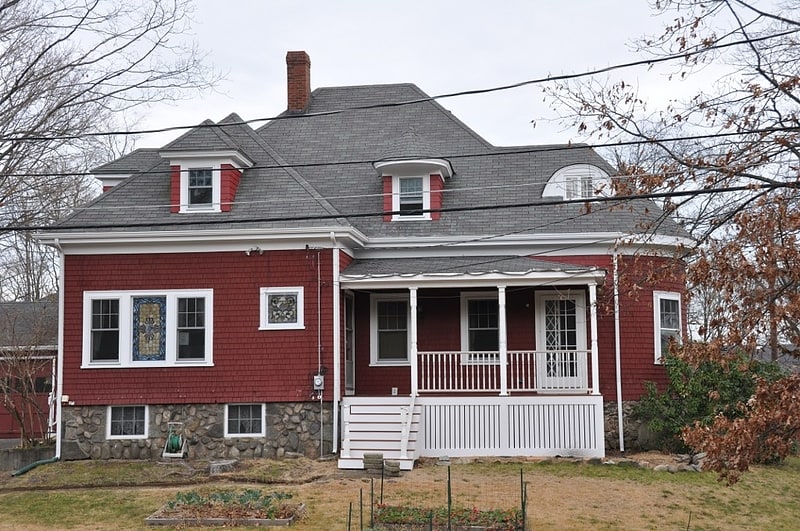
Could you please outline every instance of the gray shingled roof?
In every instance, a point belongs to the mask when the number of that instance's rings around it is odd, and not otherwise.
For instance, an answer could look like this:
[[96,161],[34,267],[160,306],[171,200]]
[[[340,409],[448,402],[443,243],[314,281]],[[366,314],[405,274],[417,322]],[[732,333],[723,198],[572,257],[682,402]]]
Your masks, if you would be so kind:
[[513,273],[550,272],[565,272],[576,273],[593,271],[592,267],[511,256],[465,256],[463,257],[435,257],[392,259],[359,259],[352,262],[342,273],[345,277],[376,277],[392,275],[455,274]]
[[[207,123],[165,146],[164,150],[229,148],[242,151],[256,164],[243,173],[232,212],[184,215],[170,213],[170,180],[166,161],[149,158],[150,152],[141,152],[143,173],[133,176],[60,225],[83,230],[96,223],[179,223],[187,227],[220,228],[238,227],[273,229],[320,226],[353,226],[369,237],[433,237],[606,232],[637,233],[643,225],[658,223],[658,234],[685,236],[681,228],[652,202],[643,200],[616,204],[595,204],[588,215],[582,204],[540,205],[545,182],[558,170],[570,164],[594,164],[613,174],[613,169],[591,148],[579,145],[497,148],[488,143],[414,85],[396,84],[315,89],[306,113],[272,121],[255,131],[245,125],[231,123],[241,120],[235,114],[219,124]],[[439,221],[407,221],[392,223],[383,222],[382,180],[372,164],[389,154],[414,156],[419,149],[428,158],[448,159],[455,173],[445,186],[443,209],[467,209],[515,204],[529,206],[443,212]],[[124,158],[103,168],[117,168],[132,161]],[[148,230],[175,230],[172,226],[151,226]],[[98,229],[124,232],[130,228]],[[362,109],[355,108],[376,105],[386,106]]]
[[58,342],[58,301],[38,301],[36,302],[8,302],[0,303],[0,349],[7,348],[56,347]]

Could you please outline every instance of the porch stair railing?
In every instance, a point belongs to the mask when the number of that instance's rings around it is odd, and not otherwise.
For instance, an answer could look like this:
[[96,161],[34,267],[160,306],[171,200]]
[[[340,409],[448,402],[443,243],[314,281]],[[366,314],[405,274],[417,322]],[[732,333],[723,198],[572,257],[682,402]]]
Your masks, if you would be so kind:
[[[588,372],[590,350],[558,350],[554,351],[508,351],[506,368],[501,367],[499,352],[426,351],[418,353],[418,389],[420,393],[503,392],[553,392],[582,394],[590,392]],[[507,389],[501,389],[501,373],[506,370]]]

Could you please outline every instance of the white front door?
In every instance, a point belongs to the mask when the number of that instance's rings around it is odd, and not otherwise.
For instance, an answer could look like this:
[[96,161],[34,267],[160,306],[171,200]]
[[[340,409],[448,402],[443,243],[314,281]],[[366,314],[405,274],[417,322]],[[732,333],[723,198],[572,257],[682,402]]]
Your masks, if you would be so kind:
[[586,342],[586,305],[584,292],[566,291],[536,292],[537,348],[536,378],[538,389],[553,391],[586,389],[588,385],[587,371],[588,357]]

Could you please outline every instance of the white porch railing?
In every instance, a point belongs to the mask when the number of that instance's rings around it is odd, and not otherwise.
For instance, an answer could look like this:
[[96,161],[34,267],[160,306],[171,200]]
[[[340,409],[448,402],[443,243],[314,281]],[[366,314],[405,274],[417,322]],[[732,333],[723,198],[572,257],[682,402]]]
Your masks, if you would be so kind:
[[[498,352],[429,351],[418,353],[418,389],[419,393],[432,392],[438,393],[479,392],[560,392],[583,393],[589,391],[588,364],[590,352],[585,350],[562,350],[558,351],[507,351],[507,367],[501,366],[501,358]],[[501,371],[506,371],[507,389],[501,389]]]

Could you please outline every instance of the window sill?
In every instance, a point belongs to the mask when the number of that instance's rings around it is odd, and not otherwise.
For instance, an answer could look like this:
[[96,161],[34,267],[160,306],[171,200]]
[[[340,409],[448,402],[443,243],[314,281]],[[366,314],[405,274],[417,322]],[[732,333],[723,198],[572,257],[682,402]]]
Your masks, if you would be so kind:
[[249,434],[246,433],[242,434],[225,434],[223,437],[226,439],[242,439],[263,438],[266,436],[265,433],[255,433]]
[[411,363],[407,360],[400,360],[396,361],[371,361],[369,367],[400,367],[409,366],[410,368]]
[[304,324],[297,324],[293,325],[285,324],[280,325],[263,325],[259,326],[258,331],[278,330],[304,330],[305,328]]
[[80,369],[125,369],[148,368],[165,368],[188,367],[214,367],[214,362],[198,361],[176,361],[174,362],[146,362],[124,363],[97,363],[81,364]]

